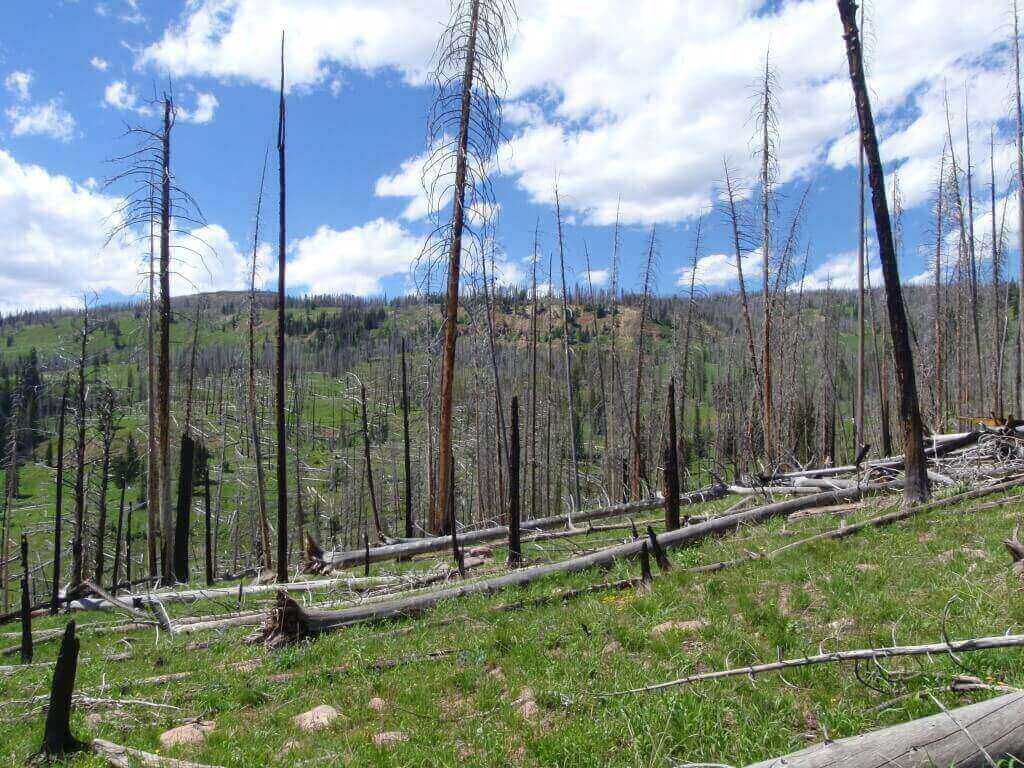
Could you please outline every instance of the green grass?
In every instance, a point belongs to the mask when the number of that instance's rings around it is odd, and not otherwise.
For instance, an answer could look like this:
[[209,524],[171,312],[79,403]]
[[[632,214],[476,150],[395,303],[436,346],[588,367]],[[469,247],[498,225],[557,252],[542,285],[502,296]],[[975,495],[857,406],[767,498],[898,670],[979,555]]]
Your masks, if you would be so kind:
[[[948,658],[891,661],[884,693],[863,685],[850,666],[826,665],[748,680],[743,677],[660,693],[603,698],[594,694],[670,679],[688,673],[832,648],[940,640],[942,608],[955,595],[949,630],[954,638],[1019,630],[1024,619],[1017,581],[1001,548],[1018,508],[1009,504],[977,512],[941,510],[842,541],[822,542],[707,576],[687,575],[680,567],[776,546],[835,525],[835,517],[778,521],[670,554],[677,568],[656,578],[651,593],[607,592],[563,604],[495,614],[493,606],[525,596],[520,592],[448,602],[418,620],[356,627],[276,652],[241,643],[249,628],[172,639],[154,631],[97,635],[83,633],[78,689],[93,695],[142,699],[177,706],[176,712],[140,708],[76,710],[73,729],[80,738],[97,737],[159,753],[221,766],[301,765],[446,766],[662,766],[685,760],[745,764],[828,737],[835,738],[936,712],[928,696],[912,697],[881,713],[871,708],[902,693],[936,688],[960,671]],[[21,765],[40,743],[44,715],[37,707],[4,704],[0,721],[0,764]],[[1020,653],[1008,650],[971,654],[965,660],[984,678],[1020,685],[1024,680]],[[218,726],[204,745],[161,750],[158,734],[192,716],[213,719]],[[52,668],[35,667],[0,678],[0,700],[9,701],[47,693]],[[609,575],[592,572],[548,580],[525,591],[529,596],[634,574],[635,564],[619,563]],[[305,735],[292,724],[292,716],[326,702],[342,714],[329,730]],[[653,635],[652,629],[667,620],[706,621],[700,630]],[[142,678],[179,671],[195,673],[187,680],[160,686],[138,685]],[[403,731],[409,740],[386,749],[373,746],[372,737],[382,731]],[[529,688],[539,708],[534,717],[524,718],[514,703]],[[221,611],[234,600],[175,608],[173,613]],[[119,620],[111,614],[78,614],[81,628]],[[555,541],[529,548],[533,557],[565,556]],[[988,695],[935,694],[950,707]],[[56,642],[38,645],[36,661],[53,660]],[[105,662],[103,656],[130,648],[134,654],[129,662]],[[283,670],[302,673],[285,683],[271,683],[268,677]],[[64,626],[65,617],[36,621],[35,629]],[[393,668],[375,672],[373,662],[407,660]],[[95,757],[81,756],[71,765],[101,765]],[[374,696],[387,702],[381,713],[368,706]],[[595,547],[610,535],[596,535],[582,547]],[[211,640],[209,647],[186,651],[186,645]],[[452,651],[441,659],[423,660],[424,654]],[[858,512],[852,519],[878,513],[876,508]]]

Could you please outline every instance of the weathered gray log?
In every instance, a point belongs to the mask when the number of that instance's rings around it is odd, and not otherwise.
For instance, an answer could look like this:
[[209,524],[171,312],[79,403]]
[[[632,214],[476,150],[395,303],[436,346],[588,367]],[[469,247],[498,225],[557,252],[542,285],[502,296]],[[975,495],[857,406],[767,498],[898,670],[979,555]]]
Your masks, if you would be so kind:
[[102,739],[93,739],[91,746],[93,753],[106,760],[108,764],[117,768],[134,768],[137,764],[151,768],[218,768],[214,766],[209,766],[192,762],[161,756],[141,750],[116,744]]
[[[512,587],[523,586],[555,574],[573,573],[596,567],[608,566],[618,559],[636,556],[646,544],[646,540],[635,540],[563,561],[526,568],[500,576],[419,595],[352,607],[337,611],[305,611],[285,593],[279,593],[276,607],[271,610],[261,632],[252,638],[275,646],[358,623],[418,615],[441,601],[476,594],[488,594]],[[727,532],[747,523],[755,523],[803,509],[856,499],[867,493],[891,489],[901,485],[896,480],[890,482],[817,494],[762,506],[662,534],[656,539],[664,549],[683,546],[707,537]]]
[[[370,562],[409,558],[417,555],[448,550],[452,547],[452,538],[445,536],[408,541],[370,548],[369,553]],[[660,496],[649,499],[581,512],[572,515],[572,523],[577,524],[586,521],[627,515],[661,508],[664,503]],[[363,565],[367,557],[366,550],[360,549],[324,553],[322,561],[311,565],[314,569],[331,568],[345,568]],[[460,534],[457,538],[459,547],[503,539],[508,536],[508,526],[496,526]],[[680,496],[680,505],[694,505],[726,496],[726,487],[717,484]],[[569,521],[567,514],[521,521],[520,528],[522,532],[565,527]]]
[[936,765],[945,768],[983,768],[990,760],[1000,761],[1007,757],[1024,758],[1024,693],[1012,693],[1003,696],[905,723],[847,738],[818,744],[788,755],[752,764],[747,768],[837,768],[931,768]]

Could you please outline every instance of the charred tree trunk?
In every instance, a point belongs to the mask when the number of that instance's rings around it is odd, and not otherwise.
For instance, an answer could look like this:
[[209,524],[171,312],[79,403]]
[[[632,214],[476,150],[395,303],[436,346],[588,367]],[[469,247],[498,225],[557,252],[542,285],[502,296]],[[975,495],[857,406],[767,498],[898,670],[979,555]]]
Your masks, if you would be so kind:
[[375,487],[372,468],[370,439],[366,403],[366,388],[361,383],[360,387],[361,421],[363,441],[364,458],[367,482],[376,533],[379,541],[383,542],[387,539],[381,522]]
[[522,560],[520,533],[520,443],[519,412],[518,396],[513,396],[511,404],[511,433],[508,464],[509,470],[509,495],[508,512],[509,546],[508,563],[513,567],[520,564]]
[[31,664],[33,656],[33,644],[31,626],[31,616],[32,610],[28,548],[28,541],[24,532],[21,537],[20,549],[22,569],[21,588],[21,641],[20,658],[22,664]]
[[666,412],[667,426],[667,434],[664,455],[664,494],[666,530],[671,531],[680,527],[680,504],[679,500],[680,488],[678,456],[678,446],[675,399],[675,381],[673,377],[669,383]]
[[62,536],[62,519],[64,476],[64,465],[65,453],[64,448],[67,405],[67,392],[69,379],[66,374],[62,391],[58,428],[58,438],[54,520],[54,540],[53,573],[51,596],[50,613],[55,615],[58,611],[61,576]]
[[182,435],[179,473],[173,560],[174,577],[180,583],[187,583],[189,579],[189,543],[191,524],[191,512],[193,493],[195,442],[187,432]]
[[76,628],[75,621],[71,620],[66,626],[55,666],[41,752],[45,758],[58,758],[68,753],[82,749],[83,745],[70,732],[70,719],[80,645],[75,632]]
[[443,533],[454,478],[450,476],[448,468],[453,461],[452,434],[452,419],[459,298],[460,266],[464,225],[468,166],[470,122],[472,107],[480,0],[470,0],[471,4],[465,63],[462,80],[458,143],[455,165],[454,194],[452,220],[448,253],[448,270],[441,380],[439,434],[439,465],[437,502],[431,513],[430,528],[433,533]]
[[867,160],[880,257],[884,277],[896,376],[899,386],[900,401],[899,406],[904,441],[905,469],[904,502],[908,504],[921,502],[927,499],[929,492],[920,415],[908,324],[903,299],[887,202],[884,177],[870,101],[864,75],[860,37],[856,21],[856,4],[851,0],[837,0],[844,31],[851,81],[855,96],[862,139]]
[[406,339],[401,340],[402,392],[403,438],[404,487],[405,538],[412,538],[414,534],[414,518],[412,496],[411,447],[409,419],[409,404],[407,374],[406,347]]
[[84,545],[85,487],[86,391],[85,370],[88,334],[88,306],[83,310],[83,323],[80,354],[78,365],[78,385],[77,389],[76,418],[77,435],[76,440],[75,512],[74,525],[74,538],[72,544],[72,552],[73,566],[71,582],[72,587],[78,587],[84,579]]
[[157,402],[159,469],[159,509],[161,517],[162,553],[162,566],[161,573],[163,581],[171,584],[173,577],[174,521],[172,517],[171,494],[170,419],[170,332],[171,314],[170,291],[171,183],[171,133],[173,122],[173,105],[169,96],[165,96],[161,156],[162,178],[161,182],[159,278],[160,290]]
[[277,441],[277,580],[283,584],[288,581],[288,510],[287,487],[287,451],[285,409],[285,302],[286,236],[286,180],[285,123],[286,115],[285,104],[284,33],[282,33],[279,115],[277,148],[279,164],[279,227],[278,262],[277,319],[275,398],[275,406]]

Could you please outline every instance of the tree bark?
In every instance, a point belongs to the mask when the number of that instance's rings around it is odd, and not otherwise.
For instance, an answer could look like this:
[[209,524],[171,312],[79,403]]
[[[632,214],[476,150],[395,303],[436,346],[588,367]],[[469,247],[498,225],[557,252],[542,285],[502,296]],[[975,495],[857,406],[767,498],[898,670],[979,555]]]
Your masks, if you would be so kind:
[[666,442],[664,453],[664,482],[665,520],[666,530],[670,531],[678,529],[680,525],[679,489],[680,487],[678,457],[678,445],[675,403],[675,381],[674,376],[670,381],[668,390],[666,416],[668,426]]
[[520,534],[520,447],[519,405],[517,396],[513,396],[511,404],[511,437],[508,462],[509,474],[509,492],[508,515],[509,543],[508,564],[513,567],[519,565],[522,560]]
[[886,765],[904,768],[929,768],[933,766],[954,766],[958,768],[983,768],[992,760],[1000,762],[1009,757],[1018,759],[1024,755],[1024,694],[1014,693],[905,723],[847,738],[815,745],[783,757],[778,757],[752,764],[747,768],[770,768],[781,765],[791,768],[828,768],[839,764],[847,768],[875,768]]
[[286,245],[286,170],[285,121],[286,117],[285,100],[284,35],[282,31],[281,52],[281,65],[278,138],[277,143],[279,166],[279,223],[278,268],[275,405],[277,442],[277,580],[281,583],[288,582],[288,510],[287,487],[287,449],[285,411],[285,299]]
[[437,501],[431,512],[430,527],[433,534],[443,533],[449,505],[449,496],[454,478],[449,476],[448,469],[453,459],[452,436],[452,420],[460,277],[460,265],[465,216],[464,212],[468,167],[468,148],[479,13],[479,0],[471,0],[471,14],[461,95],[459,131],[455,173],[453,209],[449,251],[449,263],[445,309],[443,352],[441,378]]
[[862,140],[867,161],[880,258],[884,277],[896,375],[900,397],[899,408],[904,440],[905,464],[904,503],[917,503],[926,500],[930,492],[926,470],[921,421],[907,318],[904,304],[886,195],[884,175],[869,97],[864,75],[861,44],[856,21],[856,4],[851,0],[838,0],[838,7],[843,25],[851,80],[855,96]]
[[64,448],[67,405],[67,390],[70,378],[66,374],[62,391],[58,428],[58,448],[55,497],[54,520],[54,542],[53,573],[50,612],[54,616],[58,611],[61,576],[62,538],[62,518],[65,452]]

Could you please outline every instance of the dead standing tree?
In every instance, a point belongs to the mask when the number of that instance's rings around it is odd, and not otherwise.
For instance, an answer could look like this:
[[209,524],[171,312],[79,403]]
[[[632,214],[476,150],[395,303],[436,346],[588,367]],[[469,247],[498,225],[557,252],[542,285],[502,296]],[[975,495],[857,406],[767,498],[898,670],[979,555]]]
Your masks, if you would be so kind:
[[880,260],[883,270],[896,376],[899,387],[900,401],[899,405],[905,455],[904,504],[924,502],[929,494],[920,414],[908,323],[904,304],[886,195],[885,180],[870,101],[864,75],[860,38],[856,20],[857,5],[852,0],[838,0],[838,8],[843,27],[851,81],[855,97],[862,142],[868,166]]
[[430,236],[423,252],[429,273],[435,260],[447,257],[447,283],[444,319],[440,402],[437,500],[430,511],[429,527],[435,534],[444,530],[453,480],[448,469],[453,465],[452,424],[460,279],[465,234],[473,238],[476,219],[485,224],[493,205],[487,174],[500,138],[501,94],[504,90],[503,64],[508,48],[508,22],[515,15],[511,0],[460,0],[453,4],[452,14],[437,46],[435,74],[437,94],[429,124],[431,154],[425,166],[424,185],[434,210],[452,194],[451,217]]
[[285,298],[286,238],[286,172],[285,123],[286,117],[285,96],[284,35],[282,31],[281,46],[281,63],[277,146],[279,165],[279,237],[278,260],[277,323],[275,384],[275,407],[277,442],[277,579],[281,584],[288,581],[287,447],[285,413]]

